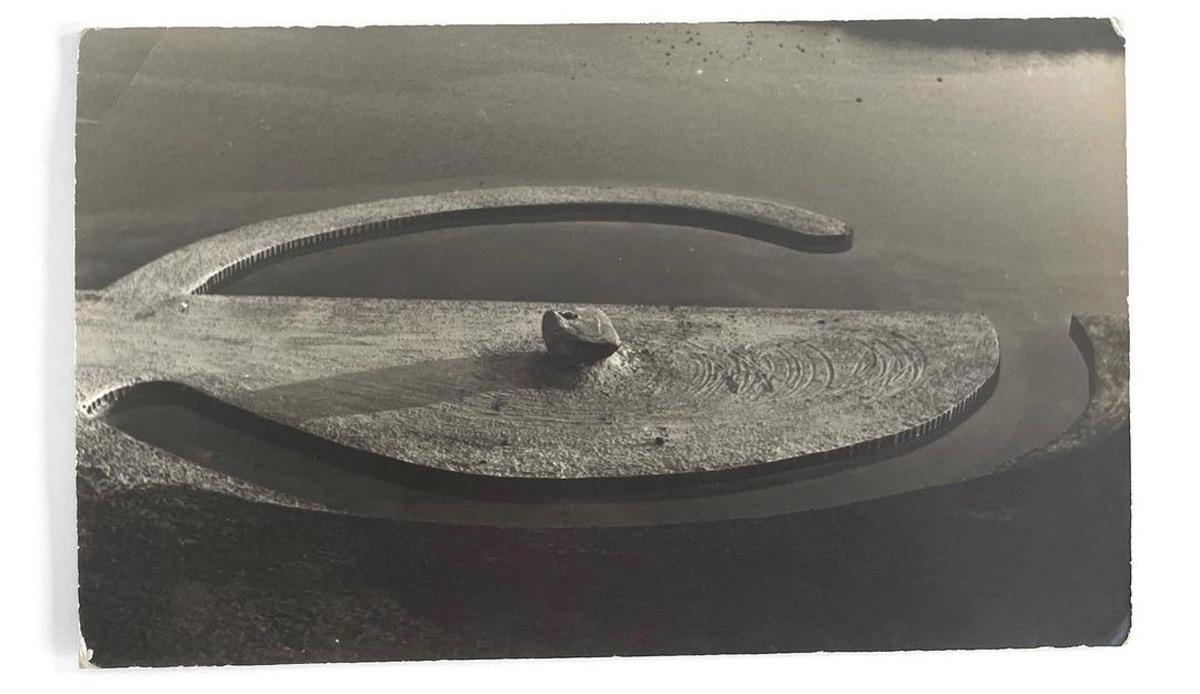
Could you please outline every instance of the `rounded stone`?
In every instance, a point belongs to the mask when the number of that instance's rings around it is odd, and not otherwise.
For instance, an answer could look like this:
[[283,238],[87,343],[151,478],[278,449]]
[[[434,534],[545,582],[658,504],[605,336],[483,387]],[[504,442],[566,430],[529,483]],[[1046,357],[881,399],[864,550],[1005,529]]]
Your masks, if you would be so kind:
[[610,356],[620,347],[620,339],[608,316],[599,308],[574,308],[563,310],[548,310],[542,316],[542,335],[547,349],[552,356],[576,362],[595,362]]

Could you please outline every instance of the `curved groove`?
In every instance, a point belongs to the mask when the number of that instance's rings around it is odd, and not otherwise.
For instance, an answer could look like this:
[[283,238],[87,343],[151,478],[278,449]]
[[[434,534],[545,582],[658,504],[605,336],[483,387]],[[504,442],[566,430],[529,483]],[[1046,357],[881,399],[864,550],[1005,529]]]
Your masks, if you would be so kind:
[[650,188],[554,187],[518,187],[445,193],[386,200],[265,221],[203,239],[167,255],[118,280],[106,291],[116,298],[151,301],[192,293],[211,293],[236,278],[273,262],[334,247],[387,237],[456,227],[558,221],[634,222],[688,226],[729,233],[807,252],[841,252],[851,247],[853,232],[848,224],[834,218],[774,202],[699,191]]
[[95,395],[80,403],[80,411],[84,417],[91,419],[103,416],[112,408],[129,396],[136,394],[140,386],[152,386],[156,384],[167,383],[162,381],[130,381],[107,389]]
[[[225,402],[191,386],[173,381],[140,381],[113,388],[84,404],[83,412],[90,417],[105,416],[148,405],[180,405],[229,427],[298,454],[295,463],[322,465],[343,474],[422,489],[433,493],[477,500],[495,501],[624,499],[631,493],[652,493],[661,498],[693,496],[714,484],[733,483],[782,471],[838,463],[850,465],[873,461],[913,449],[944,433],[979,407],[997,385],[999,367],[967,397],[937,417],[895,433],[837,448],[777,461],[764,462],[748,467],[623,477],[594,477],[563,479],[536,477],[501,477],[460,472],[403,461],[336,442]],[[258,460],[254,470],[229,466],[217,471],[254,482],[271,463]],[[212,456],[197,460],[172,448],[182,443],[166,435],[160,440],[145,441],[202,464],[213,465]],[[273,482],[292,478],[296,471],[285,469],[289,463],[277,463],[271,474]],[[302,496],[303,490],[278,487],[275,491]],[[146,436],[127,431],[137,439]]]
[[[990,469],[989,475],[1020,465],[1052,464],[1075,451],[1106,443],[1113,433],[1128,425],[1128,330],[1126,318],[1105,316],[1074,316],[1071,321],[1071,336],[1088,369],[1093,395],[1075,422],[1060,435],[1038,448],[1011,459],[1007,463]],[[585,514],[574,522],[598,523],[602,526],[649,522],[635,509],[644,507],[644,502],[688,498],[702,504],[698,510],[690,500],[675,512],[662,507],[663,518],[652,522],[679,522],[677,512],[692,520],[701,520],[716,512],[716,517],[729,518],[729,510],[720,505],[714,510],[705,510],[711,502],[706,499],[731,493],[741,500],[747,493],[758,499],[756,490],[764,490],[767,507],[750,509],[750,517],[814,509],[806,504],[795,509],[789,505],[790,494],[780,495],[771,488],[784,490],[852,464],[875,462],[865,456],[829,466],[817,466],[754,476],[750,479],[706,479],[707,483],[695,483],[671,487],[649,495],[643,487],[634,499],[620,496],[598,516]],[[386,518],[401,517],[453,523],[465,522],[455,501],[436,497],[422,496],[422,492],[401,486],[384,487],[363,474],[361,466],[345,472],[308,457],[304,462],[312,465],[317,472],[333,470],[349,489],[338,490],[325,479],[315,486],[316,494],[294,494],[318,504],[314,509]],[[522,495],[540,502],[572,499],[572,495],[589,492],[594,496],[600,489],[578,484],[557,485],[555,480],[535,480],[531,487],[513,483],[511,479],[473,480],[484,484],[481,488],[470,489],[463,483],[472,481],[466,475],[434,470],[417,471],[425,476],[425,485],[456,491],[456,495],[505,501],[522,501]],[[224,468],[210,460],[173,452],[179,465],[185,461],[214,470],[221,477],[228,477],[230,484],[204,484],[206,490],[256,503],[278,503],[267,492],[288,492],[270,479],[264,479],[271,471],[255,466],[247,466],[244,460],[225,461]],[[120,386],[89,402],[86,408],[97,414],[119,411],[112,406],[136,406],[144,397],[153,403],[156,396],[180,397],[186,394],[173,384],[141,382]],[[95,464],[129,466],[142,459],[142,455],[121,446],[120,439],[131,435],[100,419],[97,428],[82,428],[103,437],[107,443],[98,447]],[[550,505],[546,512],[534,511],[534,516],[502,523],[560,526],[564,521],[557,506]],[[305,470],[291,469],[282,473],[297,486],[304,480]],[[915,447],[884,449],[877,459],[881,460]],[[466,522],[490,524],[491,516],[481,517],[468,512]],[[233,483],[239,478],[258,485],[258,491]],[[394,461],[386,458],[388,474],[400,474]],[[316,499],[322,494],[334,495],[333,503],[322,503]],[[925,489],[919,486],[893,490],[892,494]],[[387,499],[370,500],[365,496],[373,493],[387,495]],[[122,488],[130,482],[114,479],[112,483]],[[941,433],[936,431],[921,442],[927,443]],[[218,405],[232,412],[237,409],[218,401]],[[850,496],[862,500],[876,498],[873,492],[866,497]],[[835,505],[852,503],[843,497]],[[349,506],[345,505],[346,498],[354,498]],[[330,443],[324,439],[318,439],[323,446]],[[932,486],[939,487],[945,484],[935,482]],[[608,486],[608,494],[617,491]],[[133,473],[139,480],[143,473]]]
[[1127,318],[1107,315],[1077,314],[1071,317],[1069,333],[1088,369],[1089,387],[1089,400],[1084,409],[1068,429],[1051,441],[1010,461],[1004,469],[1034,465],[1070,451],[1100,444],[1115,431],[1129,426],[1129,331]]

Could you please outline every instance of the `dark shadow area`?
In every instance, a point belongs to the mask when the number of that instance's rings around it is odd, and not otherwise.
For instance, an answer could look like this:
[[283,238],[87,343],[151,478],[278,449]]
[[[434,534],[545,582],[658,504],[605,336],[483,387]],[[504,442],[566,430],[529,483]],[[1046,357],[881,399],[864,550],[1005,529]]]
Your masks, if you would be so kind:
[[340,247],[398,236],[465,227],[502,227],[506,225],[560,222],[615,222],[668,225],[716,231],[761,241],[788,249],[818,253],[840,253],[849,249],[854,241],[848,226],[845,234],[812,234],[780,227],[771,223],[710,209],[640,203],[549,203],[541,204],[498,206],[419,215],[353,225],[272,246],[222,269],[193,291],[198,294],[215,293],[236,280],[279,262]]
[[937,48],[955,48],[1014,52],[1033,51],[1048,53],[1068,53],[1080,51],[1101,51],[1119,53],[1124,51],[1124,39],[1116,32],[1108,19],[1086,18],[1057,18],[1053,19],[960,19],[861,21],[839,22],[820,25],[836,27],[850,34],[877,41],[910,43]]
[[460,300],[467,299],[661,305],[796,305],[796,298],[820,291],[820,300],[842,289],[843,301],[826,307],[870,305],[876,302],[875,288],[852,282],[845,264],[853,261],[854,253],[826,254],[800,253],[742,236],[694,227],[643,223],[543,221],[525,224],[466,226],[376,239],[284,257],[232,278],[217,289],[218,294]]
[[[476,501],[557,503],[669,499],[713,495],[777,485],[871,463],[913,451],[941,437],[985,401],[996,385],[993,377],[977,395],[936,428],[918,427],[900,434],[814,454],[731,469],[633,477],[555,479],[522,477],[500,477],[448,471],[400,460],[337,443],[223,401],[185,385],[171,382],[145,382],[124,390],[103,415],[107,423],[136,438],[211,469],[346,512],[392,517],[403,512],[404,505],[425,497],[449,497]],[[317,387],[309,402],[323,410],[361,406],[357,393],[322,404]],[[454,374],[475,360],[450,360],[449,373]],[[534,378],[571,378],[571,374],[551,372]],[[538,362],[541,358],[518,354],[505,358]],[[415,366],[400,373],[420,374]],[[306,406],[288,400],[287,408]],[[365,381],[380,378],[364,372]],[[511,378],[527,378],[515,372]]]
[[305,420],[336,416],[344,416],[423,406],[441,402],[456,401],[471,395],[509,389],[535,388],[570,389],[582,376],[580,369],[556,362],[544,352],[521,352],[468,358],[448,359],[342,374],[259,390],[250,394],[246,402],[254,411],[269,415],[277,411],[286,413],[289,419]]
[[1129,437],[1124,427],[1090,447],[991,477],[839,508],[761,519],[646,528],[524,530],[398,522],[286,509],[178,487],[96,496],[85,470],[79,481],[82,629],[97,664],[108,666],[456,658],[1008,647],[1121,643],[1129,625]]

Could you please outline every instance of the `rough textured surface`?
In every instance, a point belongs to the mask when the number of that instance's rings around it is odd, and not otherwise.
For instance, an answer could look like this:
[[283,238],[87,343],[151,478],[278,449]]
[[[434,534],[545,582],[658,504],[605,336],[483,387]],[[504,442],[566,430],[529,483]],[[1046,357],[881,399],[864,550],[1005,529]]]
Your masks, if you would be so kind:
[[1089,447],[1129,425],[1129,330],[1127,318],[1113,315],[1080,314],[1071,317],[1070,334],[1088,367],[1090,397],[1085,410],[1070,428],[1052,442],[1012,461],[1010,465],[1031,466],[1067,451]]
[[[807,264],[748,257],[738,267],[762,268],[761,281],[706,291],[702,301],[592,293],[494,298],[971,311],[987,313],[1000,332],[1005,362],[996,396],[1060,360],[1036,355],[1048,342],[1072,360],[1065,322],[1071,310],[1123,312],[1126,283],[1123,61],[1082,54],[1049,60],[1035,53],[908,50],[908,44],[874,44],[804,25],[599,26],[438,28],[315,31],[169,30],[117,80],[108,60],[81,60],[78,271],[84,288],[97,288],[188,241],[259,220],[384,197],[533,182],[635,182],[717,190],[800,203],[845,216],[875,237],[857,253]],[[84,632],[99,664],[232,662],[586,654],[1001,646],[1108,641],[1128,589],[1127,558],[1102,548],[1127,538],[1128,479],[1128,436],[1122,428],[1019,472],[865,502],[867,497],[983,473],[971,446],[938,446],[980,429],[1037,431],[1012,448],[1034,447],[1064,430],[1085,405],[1084,367],[1067,360],[1060,377],[1045,379],[1023,411],[992,412],[1000,397],[937,443],[896,459],[784,486],[777,497],[824,498],[822,511],[784,514],[745,493],[721,494],[722,512],[680,527],[582,528],[582,504],[528,504],[560,510],[559,528],[538,530],[478,526],[522,521],[511,507],[452,525],[369,519],[254,502],[233,475],[158,470],[176,485],[106,487],[98,469],[82,469],[80,513]],[[608,522],[646,527],[683,518],[655,503],[655,514],[627,503],[609,513]],[[207,473],[208,460],[188,458],[173,463]],[[703,48],[686,42],[685,30],[703,30]],[[718,66],[700,55],[716,48],[727,53]],[[406,518],[427,517],[417,504],[405,504]],[[128,459],[113,451],[104,461],[121,469]],[[1045,338],[1025,342],[1026,327]]]
[[94,413],[137,382],[179,382],[244,409],[348,446],[435,469],[501,477],[574,478],[656,475],[729,469],[777,461],[811,462],[904,443],[946,427],[988,391],[999,365],[999,350],[992,324],[979,315],[856,311],[604,306],[619,331],[629,337],[620,351],[600,364],[580,369],[546,358],[538,332],[543,306],[523,303],[193,296],[149,313],[107,298],[78,297],[78,395],[85,413]]
[[[481,498],[454,486],[442,492],[423,481],[393,483],[355,469],[328,464],[339,459],[334,450],[325,455],[307,445],[278,457],[272,441],[258,442],[262,432],[255,426],[225,444],[229,431],[221,429],[217,443],[195,426],[207,426],[214,413],[199,409],[184,417],[185,437],[152,420],[137,438],[113,427],[107,417],[89,417],[81,407],[76,424],[79,471],[89,479],[94,495],[107,496],[133,490],[171,496],[186,488],[251,502],[300,507],[405,521],[526,527],[595,527],[668,524],[730,518],[757,517],[817,509],[958,482],[918,475],[894,480],[886,477],[887,464],[872,464],[871,456],[861,456],[849,470],[837,462],[768,477],[734,478],[720,485],[679,477],[669,478],[671,495],[643,489],[626,489],[612,497],[583,499],[566,495],[524,499],[509,492],[514,480],[447,473],[457,480],[487,480],[505,484]],[[1091,400],[1074,422],[1051,440],[1027,452],[972,469],[989,474],[1012,467],[1036,469],[1073,451],[1087,452],[1128,427],[1128,333],[1124,317],[1088,316],[1071,320],[1072,335],[1090,373]],[[829,479],[838,479],[840,491],[849,472],[858,483],[844,493],[811,495]],[[150,384],[128,392],[135,396],[118,404],[136,403],[136,394],[154,390]],[[563,480],[542,480],[560,491]],[[234,412],[239,427],[247,418]],[[180,412],[193,412],[185,401]]]
[[537,186],[462,191],[377,201],[265,221],[211,236],[164,256],[115,282],[107,291],[116,298],[141,301],[169,300],[181,294],[211,292],[227,281],[265,263],[342,244],[456,226],[554,220],[656,222],[708,228],[806,251],[831,252],[846,250],[852,242],[852,229],[843,221],[795,207],[767,201],[700,191],[629,187],[618,188]]
[[599,361],[613,354],[621,345],[620,339],[608,316],[599,308],[573,308],[560,311],[548,310],[542,316],[541,332],[549,354],[572,363],[586,363]]
[[846,506],[764,518],[660,527],[520,529],[404,522],[306,510],[302,505],[260,495],[262,490],[164,453],[158,462],[98,420],[82,420],[86,448],[81,448],[79,477],[81,629],[96,665],[111,666],[590,655],[1001,647],[1121,643],[1129,625],[1127,327],[1121,318],[1081,317],[1077,321],[1094,388],[1092,402],[1069,431],[1002,474]]

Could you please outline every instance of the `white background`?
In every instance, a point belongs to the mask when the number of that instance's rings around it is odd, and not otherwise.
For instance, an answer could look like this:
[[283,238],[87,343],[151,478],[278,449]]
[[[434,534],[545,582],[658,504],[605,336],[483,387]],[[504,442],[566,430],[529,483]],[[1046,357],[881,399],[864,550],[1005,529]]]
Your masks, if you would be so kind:
[[[1200,346],[1196,328],[1198,212],[1197,11],[1188,2],[852,2],[799,3],[746,1],[706,5],[697,2],[495,3],[438,1],[411,8],[400,3],[195,1],[173,2],[98,2],[9,3],[0,44],[4,72],[3,145],[2,287],[6,394],[0,401],[4,447],[0,462],[0,531],[4,539],[0,563],[0,680],[9,692],[40,686],[122,692],[268,688],[284,691],[346,690],[365,686],[444,691],[467,689],[576,692],[659,689],[696,691],[734,689],[1044,691],[1056,689],[1143,690],[1196,689],[1197,566],[1198,455],[1185,436],[1200,428],[1194,394],[1200,386],[1189,363]],[[77,667],[72,417],[73,281],[73,111],[75,34],[87,26],[398,24],[973,17],[1097,16],[1121,18],[1127,40],[1134,515],[1134,613],[1132,635],[1124,648],[966,652],[697,657],[84,671]]]

